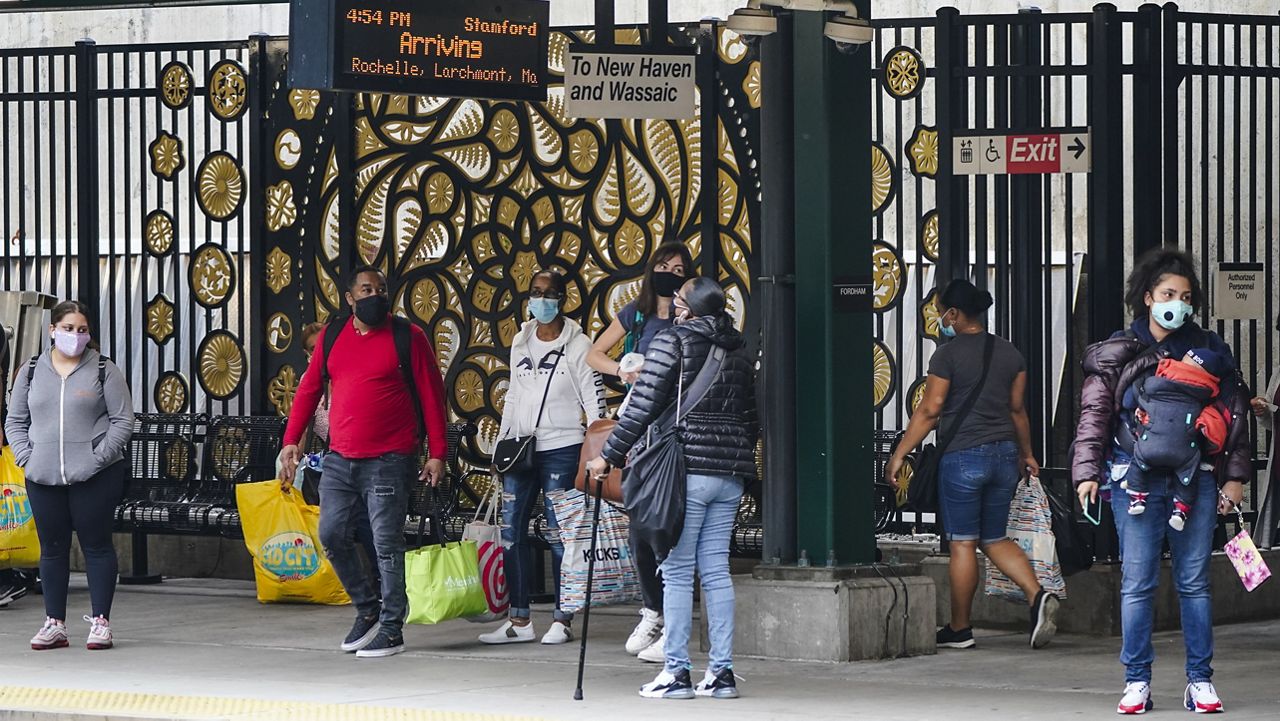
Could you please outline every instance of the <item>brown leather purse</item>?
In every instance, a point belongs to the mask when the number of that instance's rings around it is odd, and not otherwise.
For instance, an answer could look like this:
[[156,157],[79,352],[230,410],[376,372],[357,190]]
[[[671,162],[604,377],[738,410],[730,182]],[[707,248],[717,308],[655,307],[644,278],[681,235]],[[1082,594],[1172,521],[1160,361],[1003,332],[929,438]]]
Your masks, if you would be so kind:
[[[601,456],[607,441],[616,426],[616,421],[611,419],[601,419],[592,423],[587,430],[580,456],[579,469],[575,482],[575,488],[594,497],[597,485],[589,480],[586,468],[587,463]],[[622,468],[612,468],[604,482],[602,496],[608,502],[618,505],[623,503],[622,484]]]

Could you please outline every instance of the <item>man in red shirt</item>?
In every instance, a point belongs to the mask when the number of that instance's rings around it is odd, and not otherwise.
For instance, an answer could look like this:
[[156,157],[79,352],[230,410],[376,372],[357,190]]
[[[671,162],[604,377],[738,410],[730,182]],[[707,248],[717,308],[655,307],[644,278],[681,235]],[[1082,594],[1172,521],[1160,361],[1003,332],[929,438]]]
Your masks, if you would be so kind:
[[[341,648],[362,658],[391,656],[404,651],[402,628],[408,608],[404,574],[404,530],[409,496],[415,477],[434,486],[442,479],[447,451],[444,384],[430,343],[421,328],[410,326],[410,370],[414,381],[410,386],[400,366],[386,278],[380,270],[367,266],[355,269],[345,297],[353,317],[337,319],[325,328],[295,396],[281,452],[281,477],[287,487],[303,457],[298,445],[321,399],[326,374],[330,383],[330,452],[325,459],[320,484],[321,512],[319,540],[357,610],[357,620]],[[367,507],[381,578],[381,603],[358,557],[354,541],[355,515],[363,506]],[[418,462],[424,430],[430,458],[419,473]],[[330,332],[340,333],[334,342],[324,340]],[[409,392],[416,385],[418,400]]]

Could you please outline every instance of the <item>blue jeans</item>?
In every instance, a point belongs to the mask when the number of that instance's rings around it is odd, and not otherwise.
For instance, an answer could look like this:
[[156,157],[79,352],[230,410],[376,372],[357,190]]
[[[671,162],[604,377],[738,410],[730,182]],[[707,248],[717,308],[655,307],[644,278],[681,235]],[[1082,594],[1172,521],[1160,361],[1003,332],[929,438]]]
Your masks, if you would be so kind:
[[[408,609],[404,570],[405,539],[404,532],[410,491],[418,476],[418,463],[415,455],[389,454],[373,459],[348,459],[331,452],[326,458],[320,484],[321,517],[320,536],[326,555],[360,615],[366,617],[378,614],[382,629],[394,637],[400,636]],[[369,577],[360,561],[355,540],[357,527],[361,524],[362,505],[366,508],[379,570],[382,599],[380,603]]]
[[1211,473],[1201,472],[1194,501],[1184,531],[1174,531],[1168,524],[1172,500],[1168,478],[1152,479],[1145,514],[1128,516],[1128,494],[1113,491],[1111,500],[1116,520],[1122,558],[1121,613],[1123,640],[1120,661],[1126,668],[1126,682],[1150,682],[1155,653],[1152,642],[1154,615],[1154,596],[1159,580],[1163,542],[1167,536],[1172,556],[1172,575],[1179,597],[1182,629],[1186,648],[1186,674],[1189,682],[1209,681],[1212,677],[1213,635],[1209,568],[1217,516],[1217,486]]
[[530,618],[530,601],[535,569],[529,526],[538,491],[543,491],[546,538],[552,553],[552,572],[556,596],[555,621],[570,622],[574,615],[560,610],[560,577],[564,548],[559,537],[559,526],[551,501],[545,497],[547,491],[572,489],[579,466],[580,445],[535,453],[533,472],[508,472],[503,479],[502,529],[501,534],[504,552],[504,570],[510,595],[510,616],[516,618]]
[[1017,445],[1010,441],[1002,441],[944,454],[939,465],[939,484],[940,506],[944,529],[950,541],[979,541],[983,546],[1006,539],[1009,510],[1021,476]]
[[735,477],[688,474],[687,479],[685,522],[679,541],[661,566],[664,589],[663,609],[666,635],[665,645],[666,669],[672,673],[691,667],[688,646],[692,631],[693,587],[695,569],[699,572],[708,620],[711,648],[709,665],[713,673],[732,666],[735,596],[729,570],[729,548],[732,530],[745,486]]

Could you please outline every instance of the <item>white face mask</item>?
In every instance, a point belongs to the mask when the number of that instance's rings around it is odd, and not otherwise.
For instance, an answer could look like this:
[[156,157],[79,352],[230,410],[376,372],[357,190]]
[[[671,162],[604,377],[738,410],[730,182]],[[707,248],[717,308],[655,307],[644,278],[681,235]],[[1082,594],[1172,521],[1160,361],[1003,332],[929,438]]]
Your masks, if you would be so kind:
[[88,346],[91,339],[88,333],[81,334],[58,329],[54,331],[53,339],[56,348],[67,357],[78,358],[82,355]]

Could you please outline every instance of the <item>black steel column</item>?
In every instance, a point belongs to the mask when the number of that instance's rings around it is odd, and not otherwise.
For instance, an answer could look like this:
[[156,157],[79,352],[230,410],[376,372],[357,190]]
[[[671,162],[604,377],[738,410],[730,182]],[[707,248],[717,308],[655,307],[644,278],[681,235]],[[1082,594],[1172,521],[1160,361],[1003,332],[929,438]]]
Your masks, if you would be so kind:
[[719,58],[714,25],[708,23],[703,25],[698,38],[698,55],[696,59],[697,84],[700,90],[700,144],[702,161],[700,170],[701,180],[701,200],[700,247],[701,275],[714,279],[718,279],[718,264],[720,256],[719,229],[719,176],[717,159],[719,155],[718,112],[721,95],[718,90],[717,67]]
[[97,57],[96,44],[91,38],[76,42],[76,67],[77,196],[78,288],[77,296],[88,308],[90,328],[100,331],[100,280],[101,272],[99,258],[99,151]]
[[939,165],[937,177],[937,205],[939,224],[939,261],[936,283],[941,289],[949,280],[968,276],[969,256],[968,220],[969,216],[969,176],[953,176],[952,140],[957,131],[968,130],[967,77],[957,77],[957,70],[967,66],[967,33],[958,21],[959,11],[952,6],[938,9],[935,23],[937,104],[936,115],[939,149]]
[[616,14],[613,0],[595,0],[595,14],[594,23],[596,36],[594,45],[598,48],[605,48],[612,47],[615,43]]
[[[266,113],[266,103],[269,96],[270,78],[267,34],[256,34],[249,37],[249,108],[247,122],[251,123],[249,133],[249,207],[250,211],[248,223],[249,241],[248,255],[249,271],[253,276],[265,272],[266,244],[266,211],[261,205],[265,200],[266,170],[272,161],[271,140],[265,137],[269,131]],[[267,342],[265,327],[263,292],[254,287],[249,294],[250,311],[248,332],[244,343],[248,365],[257,380],[248,399],[250,413],[254,415],[266,415],[270,413],[267,391],[271,375],[265,359],[264,347]],[[301,327],[294,331],[301,338]]]
[[[1044,368],[1044,340],[1046,336],[1043,308],[1045,302],[1043,270],[1045,261],[1043,226],[1043,176],[1034,174],[1010,175],[1011,197],[1011,285],[1013,309],[1012,342],[1022,353],[1029,369],[1026,393],[1027,412],[1030,420],[1032,445],[1037,458],[1044,458],[1043,430],[1044,426],[1045,380],[1039,370]],[[1010,114],[1012,127],[1016,132],[1035,133],[1043,130],[1042,105],[1042,78],[1035,70],[1042,64],[1040,10],[1020,10],[1014,24],[1011,42],[1011,66],[1028,72],[1011,78]]]
[[1089,219],[1088,256],[1086,262],[1088,277],[1088,292],[1085,302],[1089,321],[1088,330],[1090,343],[1104,339],[1123,326],[1126,315],[1124,304],[1125,250],[1123,217],[1124,199],[1122,74],[1123,70],[1121,22],[1114,5],[1105,3],[1095,7],[1090,31],[1088,113],[1093,145],[1088,197]]
[[[1164,206],[1162,242],[1180,246],[1179,219],[1180,214],[1179,187],[1180,176],[1179,157],[1179,134],[1178,91],[1183,79],[1178,60],[1178,8],[1173,2],[1164,5],[1161,32],[1163,37],[1160,51],[1162,108],[1172,109],[1172,112],[1162,112],[1163,130],[1163,167],[1166,172],[1161,175],[1164,187]],[[1269,151],[1265,157],[1272,157]]]
[[764,471],[762,502],[764,533],[763,560],[790,564],[796,562],[797,514],[796,479],[796,389],[795,206],[793,46],[792,16],[788,13],[778,13],[778,32],[761,40],[761,173],[763,197],[758,247],[761,275],[757,289],[761,318],[762,344],[762,366],[757,380],[759,415],[763,419]]
[[650,45],[654,48],[662,48],[668,46],[668,0],[648,0],[648,5],[650,36]]
[[1153,4],[1145,4],[1138,10],[1138,17],[1134,24],[1134,94],[1133,173],[1138,182],[1134,182],[1134,255],[1138,256],[1148,249],[1160,246],[1162,242],[1162,200],[1161,183],[1156,180],[1162,178],[1161,133],[1156,129],[1161,127],[1161,41],[1160,8]]

